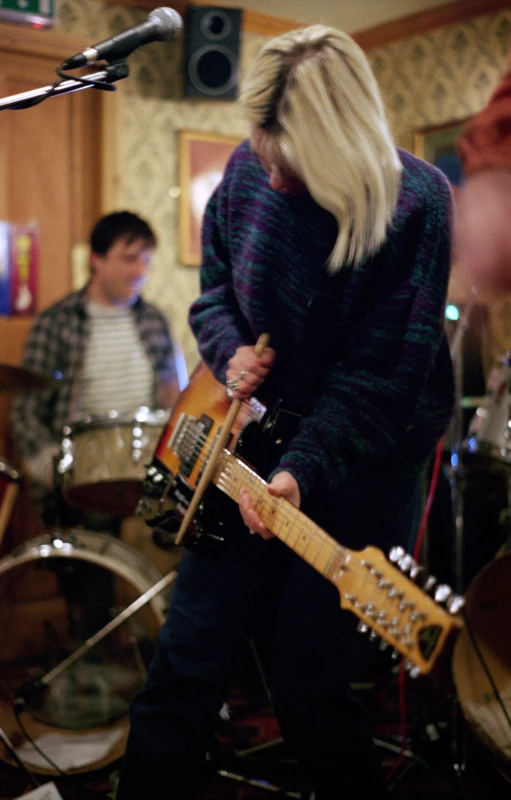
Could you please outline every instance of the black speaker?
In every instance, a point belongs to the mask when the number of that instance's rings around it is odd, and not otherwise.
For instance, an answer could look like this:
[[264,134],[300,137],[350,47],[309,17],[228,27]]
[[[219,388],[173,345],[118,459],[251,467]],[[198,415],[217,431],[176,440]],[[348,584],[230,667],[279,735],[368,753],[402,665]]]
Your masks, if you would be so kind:
[[192,97],[232,99],[237,98],[238,86],[239,58],[242,9],[200,6],[188,6],[185,25],[184,64],[184,97]]

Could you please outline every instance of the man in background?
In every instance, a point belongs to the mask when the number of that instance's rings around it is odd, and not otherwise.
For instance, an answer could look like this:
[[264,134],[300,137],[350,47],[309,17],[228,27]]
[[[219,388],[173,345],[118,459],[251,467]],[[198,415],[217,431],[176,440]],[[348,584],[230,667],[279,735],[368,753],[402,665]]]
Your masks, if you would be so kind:
[[506,72],[484,108],[471,119],[458,143],[458,149],[462,162],[466,179],[456,196],[457,218],[456,224],[455,259],[457,274],[466,285],[494,294],[511,291],[511,228],[509,222],[509,211],[511,207],[511,60]]
[[45,521],[52,521],[51,497],[55,498],[54,475],[54,459],[59,456],[64,427],[86,416],[103,416],[113,409],[123,415],[133,414],[140,406],[168,408],[173,405],[179,393],[174,347],[167,321],[158,309],[141,298],[156,245],[156,236],[147,222],[129,211],[120,211],[101,217],[90,234],[90,278],[83,288],[68,295],[37,316],[27,340],[22,363],[24,367],[60,377],[52,389],[20,395],[13,404],[11,419],[12,437],[18,449],[24,474],[29,478],[36,508]]

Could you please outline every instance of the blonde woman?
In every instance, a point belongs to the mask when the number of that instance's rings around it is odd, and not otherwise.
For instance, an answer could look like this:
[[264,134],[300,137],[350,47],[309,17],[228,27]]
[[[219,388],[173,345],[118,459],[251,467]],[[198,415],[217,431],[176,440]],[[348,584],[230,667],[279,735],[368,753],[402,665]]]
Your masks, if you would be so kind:
[[[269,41],[250,67],[240,101],[251,127],[251,137],[233,153],[221,184],[208,204],[204,223],[200,297],[191,305],[190,320],[203,359],[235,399],[255,396],[270,409],[280,408],[276,423],[266,427],[257,468],[270,483],[269,493],[289,500],[344,545],[357,550],[371,543],[386,551],[392,545],[410,546],[419,524],[424,466],[451,418],[453,399],[451,364],[442,326],[450,256],[450,189],[439,171],[394,147],[375,80],[363,52],[346,33],[316,25]],[[196,552],[185,553],[158,651],[144,690],[132,705],[132,729],[120,781],[119,800],[150,794],[147,783],[167,782],[173,797],[192,798],[230,681],[235,652],[251,634],[262,610],[274,642],[268,675],[274,708],[286,743],[299,762],[317,800],[371,799],[384,797],[385,785],[369,725],[349,685],[372,656],[372,646],[356,632],[356,617],[340,609],[338,592],[323,576],[271,534],[264,524],[248,490],[241,488],[240,515],[226,511],[226,551],[216,557]],[[259,336],[269,332],[270,344],[261,355],[254,349]]]

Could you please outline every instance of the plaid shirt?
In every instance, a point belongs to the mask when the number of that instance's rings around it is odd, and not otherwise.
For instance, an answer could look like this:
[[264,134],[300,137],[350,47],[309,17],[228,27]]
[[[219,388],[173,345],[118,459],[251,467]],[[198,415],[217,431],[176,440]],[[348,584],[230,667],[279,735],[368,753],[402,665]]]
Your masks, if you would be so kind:
[[[21,395],[14,401],[11,412],[11,433],[21,458],[32,458],[45,447],[60,442],[63,427],[68,424],[79,408],[79,386],[83,362],[90,331],[90,322],[86,306],[86,286],[78,292],[72,293],[37,316],[26,343],[22,362],[25,367],[59,377],[57,388],[31,392]],[[139,298],[132,307],[137,329],[154,372],[153,393],[153,404],[156,399],[159,386],[176,380],[173,344],[166,319],[157,308]]]

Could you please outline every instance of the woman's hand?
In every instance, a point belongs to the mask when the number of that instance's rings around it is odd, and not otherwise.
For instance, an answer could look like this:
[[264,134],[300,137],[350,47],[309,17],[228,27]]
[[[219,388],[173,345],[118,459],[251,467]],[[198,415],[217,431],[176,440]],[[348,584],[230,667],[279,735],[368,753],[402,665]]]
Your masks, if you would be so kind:
[[264,351],[260,356],[256,356],[254,346],[243,346],[238,348],[233,356],[229,361],[226,375],[227,387],[231,397],[239,399],[248,399],[262,383],[272,368],[276,353],[272,348],[266,347]]
[[[291,474],[285,471],[276,474],[267,487],[268,493],[275,497],[283,497],[296,507],[300,507],[300,491],[297,482]],[[242,518],[249,529],[251,533],[257,533],[265,539],[269,539],[273,538],[273,534],[267,529],[254,509],[250,495],[247,489],[242,488],[240,494],[239,507]]]

